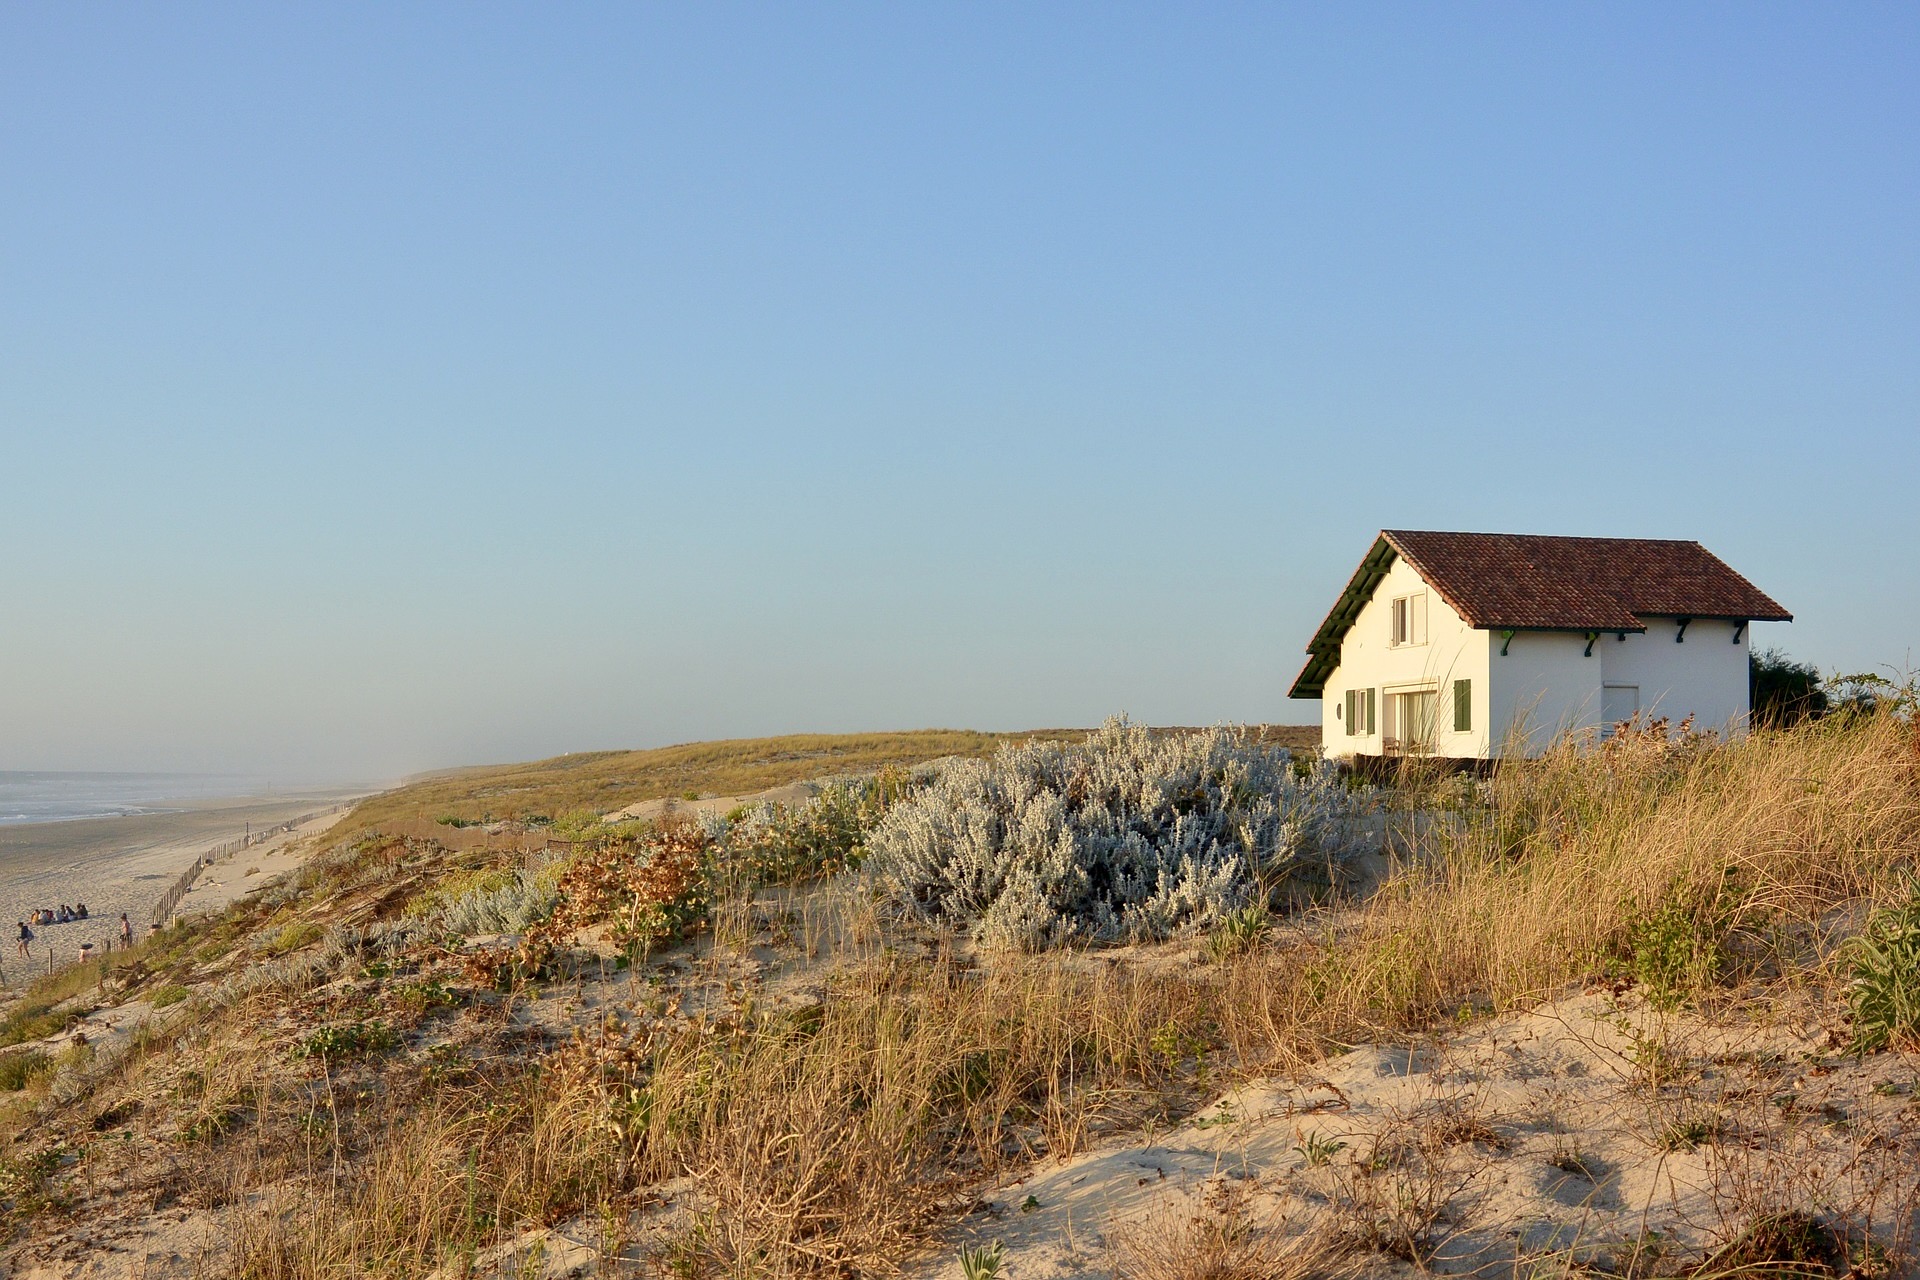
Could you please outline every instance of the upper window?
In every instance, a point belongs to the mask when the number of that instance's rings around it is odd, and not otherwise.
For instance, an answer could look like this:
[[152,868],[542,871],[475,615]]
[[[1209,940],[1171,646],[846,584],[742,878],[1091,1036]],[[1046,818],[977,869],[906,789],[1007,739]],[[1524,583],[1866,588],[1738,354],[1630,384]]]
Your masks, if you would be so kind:
[[1390,646],[1425,644],[1427,640],[1427,593],[1420,592],[1393,598],[1391,602],[1391,621]]

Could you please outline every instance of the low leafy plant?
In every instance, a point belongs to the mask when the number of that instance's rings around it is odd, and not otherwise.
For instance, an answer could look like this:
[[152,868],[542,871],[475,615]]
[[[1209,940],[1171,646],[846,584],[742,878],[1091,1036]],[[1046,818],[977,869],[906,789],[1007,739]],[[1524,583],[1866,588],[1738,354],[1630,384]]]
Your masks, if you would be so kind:
[[382,1021],[372,1021],[332,1025],[320,1028],[303,1039],[294,1049],[293,1057],[305,1059],[335,1060],[389,1050],[399,1042],[396,1033]]
[[1849,980],[1847,994],[1853,1017],[1852,1052],[1865,1053],[1914,1043],[1920,1036],[1920,880],[1911,885],[1907,902],[1873,912],[1862,934],[1851,941],[1847,949]]
[[1208,941],[1208,949],[1216,960],[1223,960],[1255,949],[1263,938],[1270,922],[1270,916],[1265,906],[1254,904],[1230,913],[1212,933]]
[[440,980],[423,980],[402,985],[394,989],[394,998],[400,1006],[417,1016],[423,1016],[434,1009],[450,1007],[457,1003],[455,995]]
[[827,784],[817,793],[799,805],[763,804],[739,808],[709,828],[731,878],[747,887],[804,880],[859,865],[865,855],[864,837],[906,785],[904,771],[887,770],[873,777]]
[[1738,896],[1730,877],[1723,877],[1720,884],[1709,890],[1676,886],[1654,906],[1628,919],[1624,972],[1640,984],[1650,1002],[1660,1009],[1674,1009],[1690,995],[1709,985],[1728,965],[1726,939],[1738,912]]
[[713,901],[712,842],[704,832],[689,825],[677,825],[636,838],[619,838],[578,847],[559,877],[557,902],[550,916],[527,929],[522,938],[522,959],[536,967],[572,934],[583,928],[607,924],[614,939],[628,950],[638,950],[703,929]]
[[961,1246],[958,1256],[964,1280],[998,1280],[1004,1260],[1004,1246],[999,1241],[990,1246]]
[[1329,1138],[1317,1133],[1304,1135],[1302,1144],[1294,1148],[1311,1167],[1324,1167],[1331,1161],[1332,1157],[1348,1145],[1343,1141]]
[[149,995],[149,1003],[156,1009],[166,1008],[187,998],[190,993],[188,988],[179,984],[167,983],[159,986]]

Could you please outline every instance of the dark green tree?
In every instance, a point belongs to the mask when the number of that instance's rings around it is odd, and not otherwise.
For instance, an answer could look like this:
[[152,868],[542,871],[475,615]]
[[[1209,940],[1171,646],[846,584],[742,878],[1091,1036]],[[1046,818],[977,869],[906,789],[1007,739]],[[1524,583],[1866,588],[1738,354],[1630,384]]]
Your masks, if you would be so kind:
[[1759,727],[1782,728],[1824,715],[1831,708],[1818,671],[1812,665],[1795,661],[1778,649],[1769,648],[1750,655],[1750,693],[1753,724]]

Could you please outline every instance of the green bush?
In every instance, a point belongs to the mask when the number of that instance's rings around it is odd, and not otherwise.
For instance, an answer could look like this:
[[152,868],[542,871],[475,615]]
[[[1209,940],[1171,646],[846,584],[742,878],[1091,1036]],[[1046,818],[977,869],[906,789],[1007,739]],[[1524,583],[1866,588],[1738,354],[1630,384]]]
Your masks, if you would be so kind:
[[1740,896],[1730,876],[1723,876],[1720,885],[1711,889],[1676,886],[1655,905],[1633,916],[1628,920],[1623,974],[1636,980],[1656,1007],[1675,1008],[1684,998],[1708,986],[1731,966],[1726,943],[1740,912]]
[[1848,944],[1849,983],[1848,996],[1854,1022],[1853,1052],[1865,1053],[1920,1040],[1920,881],[1915,882],[1905,903],[1873,912],[1863,933]]
[[1829,709],[1829,697],[1822,688],[1818,670],[1809,664],[1796,662],[1778,649],[1763,649],[1750,655],[1750,698],[1753,724],[1764,727],[1783,728],[1824,715]]

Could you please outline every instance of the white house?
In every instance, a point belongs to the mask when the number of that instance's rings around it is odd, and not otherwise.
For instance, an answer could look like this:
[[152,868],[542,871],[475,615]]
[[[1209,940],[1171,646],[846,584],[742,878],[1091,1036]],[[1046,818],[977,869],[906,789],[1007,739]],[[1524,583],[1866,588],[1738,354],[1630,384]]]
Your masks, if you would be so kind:
[[1308,646],[1309,658],[1289,696],[1322,699],[1323,742],[1328,757],[1415,754],[1483,760],[1510,748],[1536,752],[1559,732],[1609,729],[1634,715],[1692,718],[1697,728],[1740,733],[1750,712],[1748,633],[1750,621],[1791,621],[1791,614],[1695,541],[1388,530],[1381,533]]

